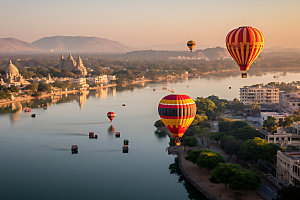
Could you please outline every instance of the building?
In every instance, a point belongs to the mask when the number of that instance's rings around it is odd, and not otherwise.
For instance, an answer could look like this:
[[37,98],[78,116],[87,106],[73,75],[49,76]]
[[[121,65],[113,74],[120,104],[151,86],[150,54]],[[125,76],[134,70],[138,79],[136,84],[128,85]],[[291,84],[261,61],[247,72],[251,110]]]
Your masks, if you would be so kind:
[[94,84],[100,84],[107,85],[109,81],[108,76],[106,75],[100,75],[102,76],[90,77],[88,78],[89,82],[93,83]]
[[260,122],[262,126],[263,124],[263,122],[269,118],[267,117],[274,117],[277,123],[278,123],[281,118],[282,120],[286,117],[289,116],[289,115],[285,113],[271,112],[261,112],[261,117]]
[[258,85],[259,86],[246,86],[242,88],[240,88],[240,101],[244,104],[252,104],[256,102],[260,104],[278,104],[279,102],[279,89],[277,88],[270,87]]
[[62,69],[63,70],[67,70],[79,72],[81,76],[86,76],[87,74],[87,70],[82,61],[81,57],[79,55],[77,61],[77,63],[74,59],[70,53],[66,60],[62,54],[61,55],[60,59],[59,64]]
[[287,185],[300,186],[300,152],[285,152],[277,151],[277,158],[276,171],[276,175],[277,179],[278,179]]
[[116,76],[114,75],[108,75],[107,77],[109,82],[114,81],[116,80]]
[[279,102],[280,110],[284,112],[286,112],[292,114],[296,111],[300,110],[300,93],[294,93],[284,92],[280,92],[279,97]]
[[272,134],[268,134],[266,137],[266,140],[270,143],[274,143],[279,144],[282,146],[296,146],[300,147],[300,122],[293,122],[293,123],[292,127],[290,127],[278,128],[276,133]]
[[11,60],[10,60],[8,65],[7,66],[5,70],[6,75],[5,77],[5,81],[3,81],[9,85],[11,85],[20,86],[25,84],[29,84],[23,77],[19,72],[18,68],[13,64]]

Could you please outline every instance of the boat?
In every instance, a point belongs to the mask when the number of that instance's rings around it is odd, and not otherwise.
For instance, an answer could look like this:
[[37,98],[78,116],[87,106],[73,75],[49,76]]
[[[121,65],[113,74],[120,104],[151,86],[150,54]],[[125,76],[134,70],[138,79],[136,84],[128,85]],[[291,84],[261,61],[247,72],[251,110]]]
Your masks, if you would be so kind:
[[97,139],[98,137],[98,135],[95,135],[94,132],[89,132],[89,139]]
[[123,145],[122,149],[123,153],[128,153],[129,150],[128,145]]
[[120,132],[116,132],[115,136],[118,138],[120,137]]
[[128,139],[124,139],[123,144],[125,145],[129,145],[129,140]]
[[71,150],[72,154],[78,154],[78,145],[72,145]]
[[122,104],[122,106],[127,106],[124,104]]
[[31,108],[25,107],[24,110],[24,112],[31,112],[32,111]]

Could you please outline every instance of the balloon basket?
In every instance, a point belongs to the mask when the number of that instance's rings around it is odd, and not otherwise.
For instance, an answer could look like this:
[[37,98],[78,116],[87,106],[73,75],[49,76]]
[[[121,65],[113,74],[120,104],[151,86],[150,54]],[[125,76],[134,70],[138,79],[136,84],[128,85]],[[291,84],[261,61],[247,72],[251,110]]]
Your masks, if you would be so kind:
[[247,78],[247,73],[242,73],[242,78]]

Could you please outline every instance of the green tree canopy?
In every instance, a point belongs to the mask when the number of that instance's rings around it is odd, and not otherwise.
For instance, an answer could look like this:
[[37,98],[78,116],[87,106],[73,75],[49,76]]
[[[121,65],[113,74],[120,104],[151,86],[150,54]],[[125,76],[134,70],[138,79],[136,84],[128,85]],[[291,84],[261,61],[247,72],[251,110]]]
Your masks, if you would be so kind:
[[238,173],[244,169],[240,166],[241,165],[226,163],[220,163],[213,169],[210,180],[213,182],[218,183],[224,183],[226,189],[226,187],[229,182],[230,178],[234,176]]
[[240,190],[255,190],[260,184],[260,177],[257,173],[247,170],[241,170],[229,179],[229,185],[231,189]]
[[201,150],[198,157],[196,163],[199,167],[208,169],[209,170],[210,170],[214,168],[220,163],[226,162],[225,161],[224,159],[219,153],[206,149],[202,151]]

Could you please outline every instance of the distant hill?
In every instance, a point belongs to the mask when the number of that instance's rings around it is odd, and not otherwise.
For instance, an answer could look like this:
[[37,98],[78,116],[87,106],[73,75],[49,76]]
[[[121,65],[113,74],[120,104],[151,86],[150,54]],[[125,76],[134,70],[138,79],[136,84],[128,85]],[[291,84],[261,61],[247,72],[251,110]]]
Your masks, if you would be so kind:
[[127,52],[133,50],[133,49],[116,41],[109,40],[104,38],[93,37],[77,36],[54,36],[52,37],[45,37],[33,42],[32,41],[32,45],[49,52],[71,52],[98,53],[120,53]]
[[155,50],[151,50],[135,51],[126,53],[124,56],[125,57],[133,59],[196,59],[215,60],[227,58],[230,58],[230,56],[226,49],[224,48],[218,47],[214,47],[216,48],[209,48],[192,52],[186,51],[169,51]]
[[41,52],[41,49],[31,44],[24,41],[19,40],[14,38],[0,38],[0,53],[30,53]]

